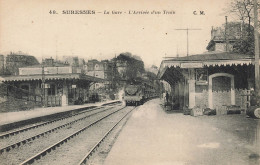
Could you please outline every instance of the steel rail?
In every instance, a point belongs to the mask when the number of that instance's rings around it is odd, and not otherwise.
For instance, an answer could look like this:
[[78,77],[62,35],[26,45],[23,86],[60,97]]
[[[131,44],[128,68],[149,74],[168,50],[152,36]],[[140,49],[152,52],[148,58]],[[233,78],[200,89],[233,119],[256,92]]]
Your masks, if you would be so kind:
[[87,163],[87,161],[90,157],[100,145],[112,131],[127,115],[135,109],[134,107],[133,109],[124,115],[112,128],[108,131],[106,133],[96,144],[83,158],[78,164],[79,165],[83,165]]
[[20,163],[20,165],[24,165],[31,164],[36,160],[41,159],[39,158],[43,157],[49,153],[53,150],[54,150],[58,147],[59,147],[63,144],[68,142],[68,141],[81,133],[87,129],[91,127],[102,120],[123,109],[126,107],[122,107],[124,108],[120,108],[120,109],[113,112],[93,122],[87,126],[75,132],[68,136],[56,143],[48,147],[42,151],[38,153],[24,161],[25,162]]
[[57,119],[49,121],[35,125],[24,128],[19,129],[14,131],[8,132],[0,135],[0,139],[3,139],[10,136],[16,135],[23,132],[33,129],[43,126],[48,125],[46,124],[51,124],[51,123],[66,119],[70,117],[71,117],[82,114],[88,112],[98,109],[103,108],[101,107],[96,107],[91,109],[85,110],[82,112],[81,112],[67,116],[68,117],[64,117]]
[[32,141],[30,140],[34,140],[40,137],[44,136],[49,133],[54,132],[54,131],[65,127],[73,124],[77,122],[85,119],[89,117],[97,114],[108,110],[114,107],[110,107],[102,111],[92,114],[86,116],[73,121],[67,123],[51,129],[42,133],[35,135],[31,137],[18,142],[16,142],[12,144],[2,148],[0,148],[0,153],[1,155],[4,151],[9,152],[9,151],[17,146],[18,147],[22,145],[23,144],[27,144],[25,143]]
[[[70,115],[66,117],[61,118],[49,121],[39,124],[31,126],[24,128],[23,128],[13,131],[2,134],[0,134],[0,139],[3,139],[10,136],[16,135],[23,132],[36,128],[47,125],[47,124],[51,124],[51,123],[59,121],[71,117],[82,114],[83,113],[89,112],[94,110],[99,109],[103,107],[109,105],[113,105],[111,106],[116,105],[122,103],[118,101],[118,102],[107,103],[102,105],[99,107],[94,107],[75,114]],[[88,108],[87,106],[86,108]]]
[[123,102],[121,101],[118,101],[110,103],[105,103],[100,106],[112,106],[117,104],[121,104]]

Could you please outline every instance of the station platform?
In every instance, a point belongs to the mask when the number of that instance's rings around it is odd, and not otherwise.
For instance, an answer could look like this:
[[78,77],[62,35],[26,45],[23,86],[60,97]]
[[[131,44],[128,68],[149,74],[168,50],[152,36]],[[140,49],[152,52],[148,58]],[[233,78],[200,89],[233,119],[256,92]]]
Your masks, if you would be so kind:
[[111,101],[99,102],[86,104],[80,105],[71,105],[59,107],[51,107],[37,108],[24,111],[0,113],[0,127],[4,125],[6,125],[35,118],[37,118],[50,115],[59,113],[69,111],[76,109],[85,108],[96,106],[102,106],[102,105],[120,101],[121,100],[109,100]]
[[[144,105],[140,106],[134,111],[117,138],[104,162],[105,165],[114,165],[118,164],[131,165],[188,165],[229,164],[237,164],[235,165],[250,164],[254,165],[260,163],[259,155],[260,153],[260,120],[248,118],[243,114],[235,115],[226,115],[204,116],[195,117],[188,115],[184,115],[180,112],[163,110],[160,104],[162,103],[160,99],[155,99],[147,102]],[[248,127],[253,128],[248,130]],[[244,135],[250,135],[248,137]]]

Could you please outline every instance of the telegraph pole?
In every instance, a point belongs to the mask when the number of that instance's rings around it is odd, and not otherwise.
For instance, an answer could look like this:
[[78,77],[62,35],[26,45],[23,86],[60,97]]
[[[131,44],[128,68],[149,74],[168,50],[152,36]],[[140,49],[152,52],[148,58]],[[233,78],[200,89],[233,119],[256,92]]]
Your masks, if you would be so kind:
[[44,67],[43,60],[42,62],[42,81],[41,85],[42,89],[42,101],[44,108],[45,106],[45,78]]
[[197,29],[188,28],[184,29],[174,29],[177,30],[186,30],[187,34],[187,57],[189,54],[189,42],[188,38],[189,34],[189,30],[200,30],[202,29]]
[[228,25],[226,24],[228,24],[227,20],[227,16],[225,16],[225,42],[226,52],[228,52],[228,43],[227,30]]
[[254,0],[254,29],[255,45],[255,87],[256,97],[259,98],[260,98],[260,85],[259,68],[259,43],[258,26],[258,17],[257,4],[257,0]]

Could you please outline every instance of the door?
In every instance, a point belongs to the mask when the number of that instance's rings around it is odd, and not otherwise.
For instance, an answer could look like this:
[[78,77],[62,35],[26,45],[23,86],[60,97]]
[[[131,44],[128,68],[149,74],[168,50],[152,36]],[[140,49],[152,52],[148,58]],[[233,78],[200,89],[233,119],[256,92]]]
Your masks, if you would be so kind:
[[231,105],[231,78],[229,77],[224,76],[220,76],[218,77],[214,77],[212,80],[212,85],[213,103],[213,108],[219,109],[221,107],[227,105]]

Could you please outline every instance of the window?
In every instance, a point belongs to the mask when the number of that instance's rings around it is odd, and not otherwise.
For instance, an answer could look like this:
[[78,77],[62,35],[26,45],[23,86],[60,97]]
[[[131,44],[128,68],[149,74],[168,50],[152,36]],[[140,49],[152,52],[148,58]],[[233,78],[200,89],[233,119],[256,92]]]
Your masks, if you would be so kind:
[[28,99],[29,93],[29,84],[23,84],[19,87],[23,90],[14,91],[16,95],[17,93],[19,98],[20,97],[24,99]]
[[50,84],[50,88],[48,88],[48,95],[50,96],[51,95],[55,95],[56,94],[55,91],[55,86],[56,88],[55,84]]
[[29,85],[21,85],[21,89],[28,91],[29,91]]
[[64,94],[63,93],[63,86],[62,82],[61,82],[57,84],[57,93],[60,95]]
[[95,70],[98,70],[99,67],[97,63],[95,66]]

